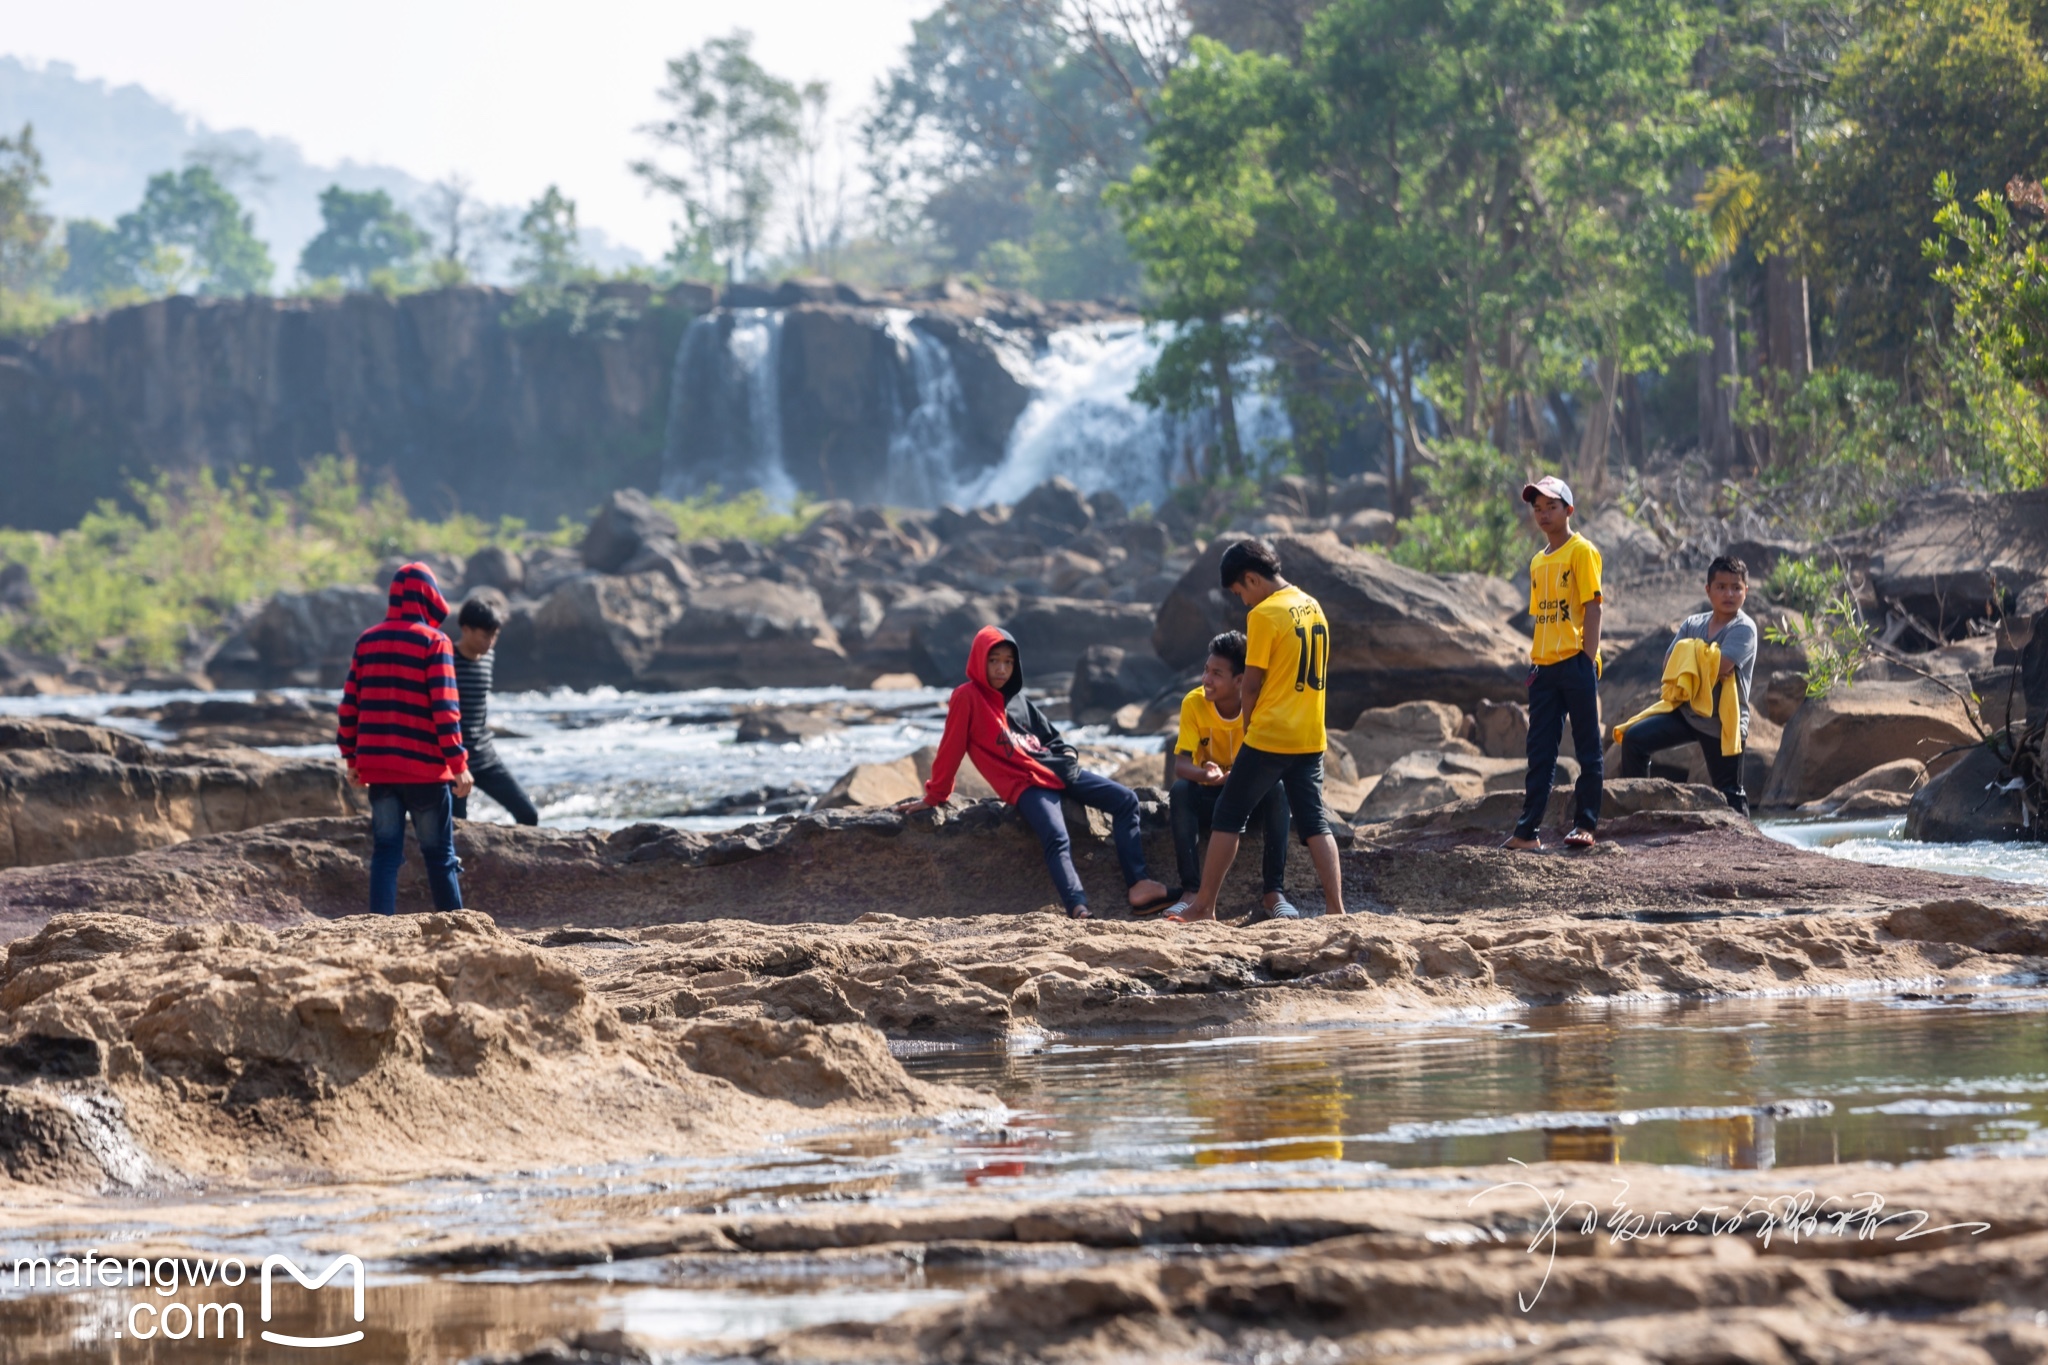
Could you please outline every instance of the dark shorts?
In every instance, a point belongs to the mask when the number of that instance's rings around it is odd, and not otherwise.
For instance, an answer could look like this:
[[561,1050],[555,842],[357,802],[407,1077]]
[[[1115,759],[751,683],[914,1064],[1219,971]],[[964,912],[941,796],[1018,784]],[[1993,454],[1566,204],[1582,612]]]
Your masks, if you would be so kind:
[[1332,834],[1323,794],[1323,752],[1304,754],[1271,754],[1243,744],[1238,751],[1215,806],[1212,830],[1242,837],[1262,799],[1277,785],[1284,787],[1295,833],[1304,844],[1314,836]]

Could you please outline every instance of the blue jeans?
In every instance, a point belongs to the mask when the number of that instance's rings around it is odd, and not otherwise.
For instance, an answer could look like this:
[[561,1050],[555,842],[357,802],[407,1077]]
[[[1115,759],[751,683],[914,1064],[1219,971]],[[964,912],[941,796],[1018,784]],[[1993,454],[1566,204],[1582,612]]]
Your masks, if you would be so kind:
[[1113,841],[1127,887],[1148,878],[1142,845],[1138,796],[1133,791],[1102,776],[1084,770],[1062,791],[1031,787],[1020,795],[1015,808],[1040,839],[1045,863],[1064,906],[1070,910],[1087,904],[1087,895],[1072,861],[1070,840],[1060,802],[1067,796],[1086,806],[1105,811],[1111,816]]
[[424,861],[435,909],[452,910],[464,908],[459,877],[460,865],[454,848],[451,786],[446,783],[373,784],[369,787],[373,844],[370,872],[370,913],[390,916],[396,913],[398,875],[404,862],[406,817],[409,813]]
[[[1201,831],[1206,827],[1213,829],[1216,810],[1224,785],[1202,785],[1180,778],[1170,790],[1170,813],[1182,894],[1193,895],[1200,887],[1202,867],[1197,855]],[[1290,808],[1285,787],[1276,783],[1254,810],[1253,818],[1261,822],[1264,843],[1262,853],[1262,894],[1283,891],[1287,851]]]
[[[539,813],[527,794],[514,776],[500,764],[471,762],[470,771],[476,788],[492,798],[510,814],[517,825],[538,826]],[[468,820],[468,797],[453,799],[453,813],[456,820]]]
[[1603,750],[1599,713],[1596,670],[1591,658],[1582,652],[1555,664],[1533,668],[1529,688],[1528,768],[1524,811],[1514,834],[1521,839],[1536,838],[1554,785],[1564,725],[1569,717],[1580,771],[1574,794],[1574,827],[1591,831],[1597,828],[1603,789]]

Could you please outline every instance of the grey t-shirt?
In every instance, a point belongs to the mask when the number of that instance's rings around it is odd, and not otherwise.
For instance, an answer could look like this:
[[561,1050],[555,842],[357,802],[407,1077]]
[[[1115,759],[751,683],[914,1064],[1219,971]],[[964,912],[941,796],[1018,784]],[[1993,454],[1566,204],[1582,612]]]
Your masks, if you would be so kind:
[[[1732,661],[1736,667],[1734,678],[1738,691],[1740,729],[1745,746],[1751,713],[1751,687],[1759,637],[1755,621],[1744,612],[1740,612],[1717,634],[1711,634],[1712,612],[1703,612],[1685,618],[1673,640],[1691,638],[1703,640],[1719,646],[1724,665]],[[1701,716],[1689,705],[1681,707],[1679,712],[1696,729],[1705,734],[1717,735],[1721,732],[1718,713],[1723,683],[1715,684],[1713,716]]]

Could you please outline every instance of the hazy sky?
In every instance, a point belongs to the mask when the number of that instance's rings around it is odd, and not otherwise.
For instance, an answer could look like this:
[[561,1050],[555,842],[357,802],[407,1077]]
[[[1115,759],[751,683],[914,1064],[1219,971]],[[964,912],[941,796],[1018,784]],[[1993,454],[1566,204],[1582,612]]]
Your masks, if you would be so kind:
[[0,44],[25,59],[70,61],[84,78],[137,83],[219,130],[243,127],[296,140],[313,162],[349,159],[393,164],[427,180],[463,172],[487,201],[524,203],[553,181],[578,202],[582,220],[657,258],[668,246],[669,205],[649,197],[625,166],[650,145],[633,130],[656,115],[665,59],[739,26],[754,31],[756,55],[768,69],[793,80],[828,79],[840,113],[853,112],[908,39],[910,19],[935,7],[938,0],[758,0],[713,5],[699,0],[586,0],[545,4],[532,0],[132,0],[0,0]]

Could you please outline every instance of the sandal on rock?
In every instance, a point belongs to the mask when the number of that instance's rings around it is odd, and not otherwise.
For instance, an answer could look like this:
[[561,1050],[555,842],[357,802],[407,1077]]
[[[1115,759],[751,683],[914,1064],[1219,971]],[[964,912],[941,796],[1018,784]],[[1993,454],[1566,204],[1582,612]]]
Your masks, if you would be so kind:
[[1147,903],[1130,907],[1130,912],[1133,917],[1149,917],[1171,906],[1187,904],[1184,899],[1177,901],[1175,896],[1170,895]]
[[1087,906],[1083,904],[1068,908],[1066,912],[1067,917],[1072,920],[1085,920],[1093,918]]
[[1184,912],[1192,909],[1192,903],[1183,899],[1174,903],[1161,918],[1162,922],[1181,924],[1187,923]]
[[1247,923],[1256,924],[1278,920],[1298,920],[1302,917],[1300,910],[1287,900],[1283,894],[1277,898],[1275,905],[1269,909],[1261,903],[1255,907]]
[[1596,837],[1593,831],[1582,828],[1576,828],[1562,840],[1565,847],[1571,849],[1582,850],[1594,847],[1596,843]]
[[1516,836],[1511,834],[1499,847],[1504,850],[1525,853],[1543,852],[1544,848],[1539,837],[1528,847],[1516,848],[1515,843]]

